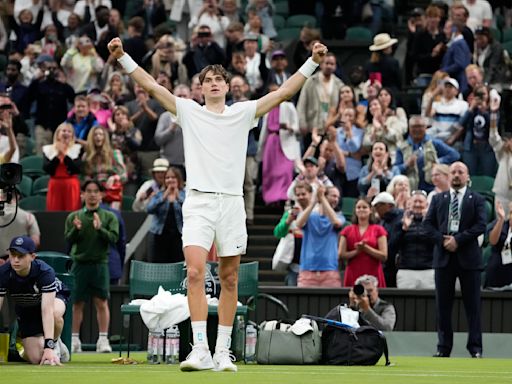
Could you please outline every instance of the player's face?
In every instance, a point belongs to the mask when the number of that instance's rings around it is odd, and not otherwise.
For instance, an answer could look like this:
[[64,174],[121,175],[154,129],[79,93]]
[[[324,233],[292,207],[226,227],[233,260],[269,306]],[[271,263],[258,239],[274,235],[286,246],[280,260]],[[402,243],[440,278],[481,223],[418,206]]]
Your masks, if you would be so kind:
[[203,94],[205,98],[215,99],[220,98],[225,98],[226,95],[229,89],[228,85],[223,77],[219,74],[215,74],[210,71],[206,75],[203,81],[201,89]]
[[35,254],[23,254],[18,252],[14,250],[9,250],[9,259],[11,266],[18,275],[23,276],[27,276],[30,271],[31,262],[35,259]]

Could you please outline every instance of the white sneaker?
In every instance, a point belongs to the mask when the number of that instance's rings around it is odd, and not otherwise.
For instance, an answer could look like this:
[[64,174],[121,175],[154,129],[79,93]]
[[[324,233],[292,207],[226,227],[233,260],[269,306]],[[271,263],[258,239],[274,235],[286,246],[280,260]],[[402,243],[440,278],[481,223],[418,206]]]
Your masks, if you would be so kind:
[[181,362],[180,367],[181,371],[196,371],[214,369],[214,364],[210,352],[207,346],[202,345],[192,346],[192,350],[187,357],[185,361]]
[[60,359],[60,363],[65,363],[70,361],[70,354],[68,349],[66,345],[62,342],[61,338],[58,338],[55,348],[55,352]]
[[72,340],[72,353],[78,353],[82,352],[81,343],[80,339],[78,338],[73,337]]
[[111,353],[112,351],[112,349],[107,338],[105,337],[101,337],[103,338],[99,338],[96,344],[96,352],[103,353]]
[[214,371],[224,371],[237,372],[237,366],[233,362],[236,360],[234,355],[231,354],[229,350],[225,349],[221,349],[216,351],[213,357],[213,361],[215,366]]

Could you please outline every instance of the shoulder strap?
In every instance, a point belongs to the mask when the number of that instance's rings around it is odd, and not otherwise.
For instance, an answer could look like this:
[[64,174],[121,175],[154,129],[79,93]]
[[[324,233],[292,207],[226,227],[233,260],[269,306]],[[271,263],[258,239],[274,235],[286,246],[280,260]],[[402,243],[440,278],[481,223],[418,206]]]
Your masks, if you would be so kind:
[[383,332],[380,331],[378,332],[383,346],[383,350],[385,358],[386,359],[385,366],[390,366],[391,364],[390,360],[389,359],[389,354],[387,342],[386,338]]

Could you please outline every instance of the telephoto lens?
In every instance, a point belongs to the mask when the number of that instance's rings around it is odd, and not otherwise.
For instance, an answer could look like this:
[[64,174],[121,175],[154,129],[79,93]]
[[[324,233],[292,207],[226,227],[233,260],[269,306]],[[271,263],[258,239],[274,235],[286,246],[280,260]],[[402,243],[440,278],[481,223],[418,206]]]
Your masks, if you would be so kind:
[[363,285],[361,284],[357,284],[353,286],[353,291],[357,296],[361,296],[365,294],[365,289]]

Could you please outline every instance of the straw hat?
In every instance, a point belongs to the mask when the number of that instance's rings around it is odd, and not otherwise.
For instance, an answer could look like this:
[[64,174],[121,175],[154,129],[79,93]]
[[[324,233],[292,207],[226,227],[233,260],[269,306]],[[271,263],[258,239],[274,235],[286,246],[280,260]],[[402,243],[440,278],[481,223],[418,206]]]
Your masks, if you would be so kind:
[[399,41],[395,38],[391,38],[389,34],[385,33],[381,33],[376,35],[373,40],[374,44],[369,47],[370,52],[371,51],[380,51],[385,49],[393,45]]

